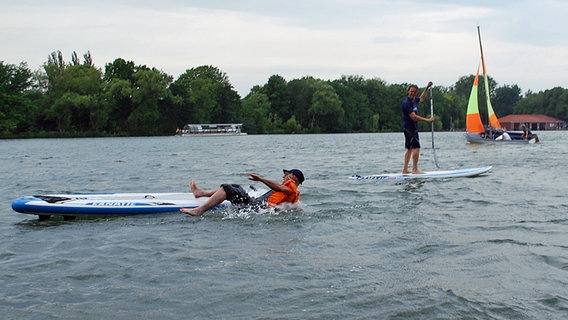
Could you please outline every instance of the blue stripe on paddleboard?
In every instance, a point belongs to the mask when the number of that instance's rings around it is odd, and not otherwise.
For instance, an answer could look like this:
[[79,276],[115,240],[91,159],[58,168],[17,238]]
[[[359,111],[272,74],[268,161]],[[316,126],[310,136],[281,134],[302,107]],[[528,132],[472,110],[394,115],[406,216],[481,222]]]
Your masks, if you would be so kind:
[[[132,205],[128,205],[124,201],[121,205],[116,202],[111,206],[109,202],[105,205],[96,205],[88,204],[84,205],[68,206],[53,204],[49,204],[45,202],[31,203],[33,200],[19,198],[12,202],[12,209],[17,212],[31,214],[72,215],[127,215],[146,214],[172,212],[178,211],[181,205],[165,205],[142,203],[136,203],[132,202]],[[182,206],[188,208],[197,207],[195,206]]]

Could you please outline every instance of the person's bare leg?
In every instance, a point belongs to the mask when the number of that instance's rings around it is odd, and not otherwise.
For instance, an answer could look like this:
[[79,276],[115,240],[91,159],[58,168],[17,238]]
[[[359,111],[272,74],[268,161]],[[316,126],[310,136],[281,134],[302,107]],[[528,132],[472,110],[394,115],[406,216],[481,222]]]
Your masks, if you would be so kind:
[[191,215],[195,216],[199,216],[208,210],[212,208],[226,200],[226,194],[223,188],[218,188],[210,197],[205,203],[198,207],[194,208],[180,208],[180,212]]
[[411,155],[411,149],[407,149],[404,156],[404,166],[402,172],[402,174],[407,174],[411,173],[408,167],[410,161]]
[[424,172],[419,169],[418,166],[420,152],[420,148],[414,148],[416,149],[412,149],[412,158],[413,166],[412,173],[415,174],[424,174]]
[[198,187],[195,181],[193,180],[191,180],[189,184],[190,189],[196,199],[197,198],[207,196],[209,197],[213,195],[218,189],[208,190],[204,190]]

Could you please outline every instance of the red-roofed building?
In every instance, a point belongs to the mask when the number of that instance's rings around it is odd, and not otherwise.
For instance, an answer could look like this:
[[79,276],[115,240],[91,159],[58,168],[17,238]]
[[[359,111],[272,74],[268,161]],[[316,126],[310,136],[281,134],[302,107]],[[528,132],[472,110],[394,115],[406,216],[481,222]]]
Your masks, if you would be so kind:
[[531,130],[558,130],[566,128],[566,122],[555,118],[544,115],[532,114],[511,114],[498,119],[502,126],[508,130],[512,131],[516,131],[521,130],[521,125],[525,125]]

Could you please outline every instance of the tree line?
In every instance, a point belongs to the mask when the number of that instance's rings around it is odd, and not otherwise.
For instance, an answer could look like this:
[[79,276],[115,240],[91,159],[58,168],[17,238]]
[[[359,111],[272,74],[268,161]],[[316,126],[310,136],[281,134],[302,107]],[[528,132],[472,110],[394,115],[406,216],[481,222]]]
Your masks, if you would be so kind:
[[[226,74],[214,66],[206,65],[188,69],[176,79],[160,70],[119,58],[105,65],[104,70],[95,67],[90,52],[84,53],[82,61],[74,51],[69,62],[65,61],[61,52],[57,51],[50,54],[40,70],[32,71],[24,61],[18,65],[0,63],[0,137],[142,136],[153,135],[170,135],[187,123],[243,123],[243,131],[252,134],[305,133],[351,133],[400,131],[401,123],[400,108],[408,83],[389,84],[379,78],[367,79],[358,75],[346,75],[334,80],[323,80],[308,76],[288,81],[279,75],[271,75],[265,84],[254,86],[246,96],[242,97],[235,91]],[[543,114],[568,121],[568,89],[557,87],[536,93],[530,91],[522,95],[518,85],[499,85],[489,77],[493,107],[499,117],[509,114]],[[462,130],[465,126],[465,114],[474,75],[460,77],[452,87],[435,86],[433,92],[434,112],[437,116],[435,123],[436,130]],[[484,99],[479,99],[482,118],[486,118]],[[421,114],[427,115],[430,109],[427,101],[421,108]],[[480,97],[484,96],[484,87],[479,85]]]

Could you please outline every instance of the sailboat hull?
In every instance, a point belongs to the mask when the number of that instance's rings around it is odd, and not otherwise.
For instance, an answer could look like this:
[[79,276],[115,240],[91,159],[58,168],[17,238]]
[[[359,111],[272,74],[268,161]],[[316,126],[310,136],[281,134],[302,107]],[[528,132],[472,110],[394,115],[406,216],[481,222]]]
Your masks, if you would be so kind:
[[509,140],[501,139],[497,139],[502,134],[499,132],[486,132],[485,134],[481,133],[473,133],[465,132],[464,135],[466,139],[469,143],[483,144],[502,143],[518,143],[525,144],[530,142],[530,141],[538,139],[537,135],[533,134],[530,139],[526,140],[522,138],[522,132],[511,132],[507,131],[507,132],[511,139]]

